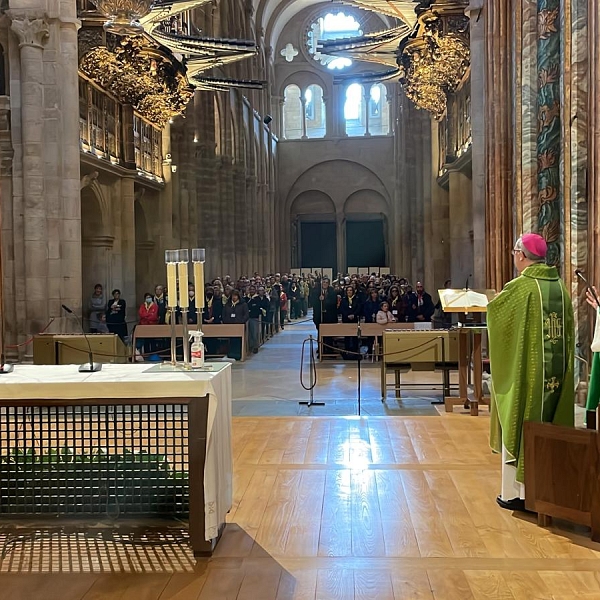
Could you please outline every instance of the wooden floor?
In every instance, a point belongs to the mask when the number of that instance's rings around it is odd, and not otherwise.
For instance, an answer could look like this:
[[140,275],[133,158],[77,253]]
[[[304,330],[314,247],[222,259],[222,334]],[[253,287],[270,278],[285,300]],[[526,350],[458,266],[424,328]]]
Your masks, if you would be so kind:
[[433,417],[309,418],[305,417],[241,418],[234,419],[234,503],[228,527],[213,559],[194,562],[184,541],[175,535],[159,544],[149,539],[138,545],[109,536],[86,537],[67,533],[59,537],[5,541],[0,562],[0,600],[84,600],[109,599],[160,600],[251,600],[334,599],[347,600],[590,599],[600,599],[600,545],[590,543],[585,530],[575,530],[562,523],[550,530],[538,528],[533,518],[516,516],[495,506],[499,485],[499,459],[488,450],[487,437],[488,418],[456,414]]

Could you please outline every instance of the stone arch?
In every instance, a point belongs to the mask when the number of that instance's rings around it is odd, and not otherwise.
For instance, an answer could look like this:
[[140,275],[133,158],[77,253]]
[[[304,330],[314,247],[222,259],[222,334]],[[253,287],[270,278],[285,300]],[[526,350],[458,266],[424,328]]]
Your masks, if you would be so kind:
[[389,212],[390,200],[390,194],[379,176],[371,169],[357,162],[343,159],[336,159],[321,162],[311,166],[298,176],[291,187],[287,197],[286,210],[288,215],[293,200],[304,190],[316,189],[325,193],[331,197],[336,207],[336,213],[342,214],[345,201],[355,192],[366,189],[371,189],[379,193],[385,200],[388,207],[387,212]]
[[303,92],[309,85],[318,84],[324,91],[325,94],[328,89],[328,84],[324,77],[318,72],[306,70],[299,70],[291,74],[284,80],[280,86],[278,95],[282,96],[287,86],[293,84],[297,85]]
[[326,193],[316,189],[301,191],[292,201],[290,209],[290,215],[292,219],[303,217],[330,215],[334,221],[336,213],[336,207],[332,198]]
[[383,214],[387,215],[389,208],[388,203],[381,193],[375,190],[366,188],[356,191],[347,198],[344,204],[343,211],[346,216],[354,214],[364,215],[365,214]]
[[302,115],[302,102],[301,98],[302,92],[300,87],[296,83],[291,83],[284,89],[283,98],[283,134],[284,139],[301,139],[303,134]]
[[327,194],[317,189],[311,189],[300,192],[293,200],[290,209],[290,246],[292,263],[297,267],[311,268],[316,267],[322,267],[335,268],[337,260],[336,206],[332,198]]
[[389,204],[379,191],[371,189],[361,189],[350,195],[346,200],[343,208],[345,228],[346,253],[348,265],[360,267],[379,267],[388,266],[390,254],[389,247]]
[[82,251],[82,304],[85,330],[89,330],[89,323],[90,311],[89,307],[90,297],[94,290],[94,286],[99,283],[103,286],[105,299],[108,300],[112,278],[112,253],[114,238],[109,227],[109,216],[100,185],[95,181],[81,189],[81,229]]
[[134,205],[135,250],[136,291],[135,289],[136,302],[140,302],[144,292],[154,292],[154,283],[151,279],[154,268],[155,243],[152,239],[150,234],[148,220],[143,200],[136,198]]

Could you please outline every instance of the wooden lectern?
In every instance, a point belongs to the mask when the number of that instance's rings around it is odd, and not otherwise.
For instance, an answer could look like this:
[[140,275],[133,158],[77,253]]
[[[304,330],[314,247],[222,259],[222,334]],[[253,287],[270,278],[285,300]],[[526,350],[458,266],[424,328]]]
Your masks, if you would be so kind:
[[[452,412],[455,405],[469,406],[471,415],[477,416],[479,411],[479,404],[483,403],[489,406],[490,398],[483,396],[482,385],[483,368],[482,355],[482,336],[486,330],[486,326],[481,317],[487,312],[487,304],[497,293],[493,290],[446,289],[438,291],[443,311],[447,313],[461,313],[465,315],[472,315],[470,320],[466,319],[458,325],[459,334],[459,397],[445,397],[445,406],[446,412]],[[471,344],[473,361],[473,395],[469,397],[468,380],[470,363],[469,340]]]

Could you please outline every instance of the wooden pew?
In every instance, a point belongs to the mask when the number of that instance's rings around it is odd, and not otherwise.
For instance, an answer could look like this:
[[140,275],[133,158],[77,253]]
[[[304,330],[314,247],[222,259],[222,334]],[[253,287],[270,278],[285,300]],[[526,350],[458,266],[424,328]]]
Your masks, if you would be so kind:
[[[384,325],[380,325],[376,323],[360,323],[361,333],[362,338],[372,337],[376,337],[376,344],[374,347],[374,353],[378,354],[379,341],[382,337],[385,330],[415,330],[415,323],[391,323]],[[336,337],[357,336],[357,325],[350,323],[321,323],[319,329],[319,336],[318,340],[320,349],[323,338],[330,337]],[[324,352],[320,352],[319,360],[322,361]]]
[[[242,351],[241,362],[245,361],[247,353],[247,344],[246,325],[242,324],[203,324],[202,329],[205,338],[223,338],[240,337],[242,340]],[[136,348],[136,339],[165,338],[171,338],[171,325],[137,325],[134,331],[133,338],[133,347]],[[183,338],[183,325],[176,325],[176,334],[177,338]],[[189,326],[190,331],[196,328],[194,324]]]

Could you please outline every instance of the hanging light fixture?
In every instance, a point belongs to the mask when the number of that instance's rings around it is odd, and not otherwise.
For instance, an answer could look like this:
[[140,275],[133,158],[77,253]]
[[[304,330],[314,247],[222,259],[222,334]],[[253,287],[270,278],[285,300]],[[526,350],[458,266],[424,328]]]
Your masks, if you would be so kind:
[[423,12],[419,18],[416,34],[406,39],[400,47],[401,52],[398,61],[400,69],[400,81],[403,86],[407,96],[418,108],[429,111],[435,119],[441,120],[446,113],[447,97],[458,89],[466,76],[470,65],[469,20],[464,14],[466,0],[453,0],[435,3],[429,11]]
[[133,36],[143,34],[144,28],[138,20],[148,14],[154,0],[91,0],[98,10],[107,20],[104,24],[105,31],[122,36]]

